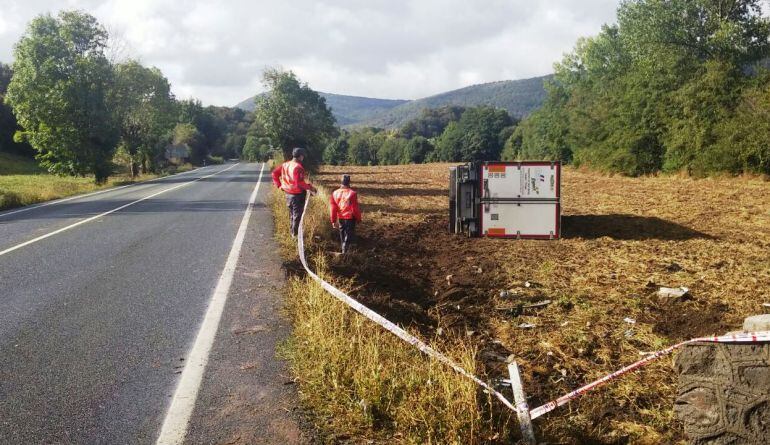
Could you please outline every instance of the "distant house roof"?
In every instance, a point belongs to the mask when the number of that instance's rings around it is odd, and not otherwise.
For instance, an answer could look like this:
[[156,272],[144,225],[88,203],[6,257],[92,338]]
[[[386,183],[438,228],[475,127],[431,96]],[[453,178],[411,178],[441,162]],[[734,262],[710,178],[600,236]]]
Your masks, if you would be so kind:
[[182,159],[190,157],[190,147],[186,144],[170,144],[166,146],[165,153],[165,157],[168,159]]

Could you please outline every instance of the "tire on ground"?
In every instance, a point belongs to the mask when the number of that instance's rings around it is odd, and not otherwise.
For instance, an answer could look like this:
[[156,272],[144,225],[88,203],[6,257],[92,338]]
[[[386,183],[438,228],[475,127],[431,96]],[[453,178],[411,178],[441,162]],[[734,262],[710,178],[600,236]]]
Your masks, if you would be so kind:
[[685,434],[694,445],[770,444],[770,345],[742,344],[721,344],[705,343],[688,345],[676,356],[675,365],[679,377],[678,392],[675,408],[676,417],[684,424]]

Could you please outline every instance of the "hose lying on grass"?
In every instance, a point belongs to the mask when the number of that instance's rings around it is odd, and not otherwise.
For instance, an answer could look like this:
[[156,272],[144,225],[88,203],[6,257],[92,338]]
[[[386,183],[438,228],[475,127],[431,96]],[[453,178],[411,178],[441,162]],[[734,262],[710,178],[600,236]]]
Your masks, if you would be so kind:
[[450,367],[458,373],[472,380],[498,399],[507,407],[513,411],[518,412],[517,408],[504,396],[490,385],[455,363],[450,359],[384,317],[368,308],[329,283],[322,279],[309,268],[305,255],[304,240],[304,220],[310,200],[306,199],[304,208],[298,231],[298,252],[301,263],[311,278],[320,284],[326,291],[362,315],[413,346],[425,354],[441,362]]

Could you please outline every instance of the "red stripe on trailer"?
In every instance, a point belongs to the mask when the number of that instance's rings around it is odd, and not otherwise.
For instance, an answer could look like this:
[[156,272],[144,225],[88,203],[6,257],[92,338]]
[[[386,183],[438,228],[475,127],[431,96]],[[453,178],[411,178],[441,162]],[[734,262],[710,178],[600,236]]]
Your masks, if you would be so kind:
[[490,173],[505,173],[507,168],[507,165],[501,164],[494,164],[488,166],[488,169]]
[[556,239],[556,236],[551,236],[550,234],[546,235],[513,235],[507,234],[509,235],[501,236],[491,235],[487,235],[488,238],[495,238],[518,239],[541,239],[545,240]]
[[496,236],[502,236],[502,237],[506,236],[506,229],[504,228],[489,228],[486,235],[498,237]]

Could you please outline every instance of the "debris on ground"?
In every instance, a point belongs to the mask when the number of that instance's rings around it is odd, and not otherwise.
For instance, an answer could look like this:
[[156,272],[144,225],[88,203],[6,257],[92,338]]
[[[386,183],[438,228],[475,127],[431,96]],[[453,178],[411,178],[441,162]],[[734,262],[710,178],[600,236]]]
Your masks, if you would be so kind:
[[260,332],[264,332],[269,330],[269,328],[263,325],[257,325],[252,327],[235,329],[232,331],[234,335],[251,334],[255,334]]
[[658,297],[665,299],[680,299],[684,297],[689,293],[689,289],[687,287],[671,288],[665,287],[661,287],[657,293]]
[[533,304],[525,305],[522,306],[523,309],[529,309],[542,308],[547,306],[551,304],[553,302],[550,300],[544,300]]

